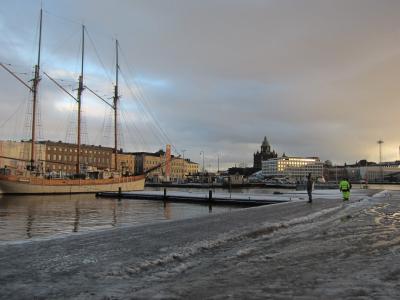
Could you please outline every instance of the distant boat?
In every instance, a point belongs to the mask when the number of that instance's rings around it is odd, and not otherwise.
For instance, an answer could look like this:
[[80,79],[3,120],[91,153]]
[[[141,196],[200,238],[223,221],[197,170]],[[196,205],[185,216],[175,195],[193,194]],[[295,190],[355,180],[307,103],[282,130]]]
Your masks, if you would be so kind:
[[[44,73],[45,75],[62,89],[75,99],[78,105],[77,127],[76,162],[76,179],[65,178],[53,179],[47,179],[43,174],[39,174],[35,157],[35,146],[36,138],[35,133],[36,119],[37,93],[40,80],[40,61],[41,47],[42,25],[42,10],[40,10],[40,19],[39,42],[37,63],[35,66],[35,73],[31,87],[26,83],[2,63],[0,65],[26,87],[29,89],[33,96],[32,107],[32,122],[30,160],[26,162],[26,171],[23,176],[14,174],[8,169],[4,169],[0,177],[0,193],[7,194],[53,194],[94,193],[104,191],[130,191],[143,190],[145,182],[145,175],[135,176],[123,176],[119,175],[106,179],[86,179],[86,175],[81,172],[81,114],[82,92],[84,89],[83,79],[84,55],[84,43],[85,27],[82,25],[82,56],[81,73],[79,77],[79,84],[76,98],[64,89],[53,79],[48,74]],[[119,96],[118,91],[118,41],[116,41],[116,83],[114,89],[113,105],[104,100],[114,111],[114,148],[115,166],[117,169],[117,112]],[[15,158],[17,161],[22,159]],[[8,156],[7,159],[13,159]]]

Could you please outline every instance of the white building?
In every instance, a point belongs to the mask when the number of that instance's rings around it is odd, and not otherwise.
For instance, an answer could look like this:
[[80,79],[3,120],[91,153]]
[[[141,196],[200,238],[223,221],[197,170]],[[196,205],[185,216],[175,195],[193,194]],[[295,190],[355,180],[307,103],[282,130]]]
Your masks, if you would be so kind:
[[[384,179],[392,174],[399,174],[400,170],[399,166],[391,165],[393,166],[385,165],[378,166],[380,165],[376,166],[369,166],[359,167],[359,176],[360,178],[369,182],[376,182],[383,181]],[[350,172],[350,170],[347,171]]]
[[288,157],[285,156],[277,158],[269,159],[265,161],[262,161],[262,172],[265,177],[287,177],[300,180],[304,179],[310,172],[314,178],[323,177],[323,163],[317,158]]

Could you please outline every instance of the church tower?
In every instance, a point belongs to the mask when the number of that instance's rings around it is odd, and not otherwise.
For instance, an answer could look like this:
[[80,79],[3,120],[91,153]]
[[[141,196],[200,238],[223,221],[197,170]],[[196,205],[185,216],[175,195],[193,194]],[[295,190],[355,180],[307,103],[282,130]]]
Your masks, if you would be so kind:
[[266,137],[267,136],[265,136],[261,146],[261,153],[269,153],[270,151],[270,145]]
[[275,151],[271,151],[271,147],[266,137],[266,135],[261,145],[261,152],[257,151],[258,152],[254,153],[254,157],[253,168],[260,170],[262,169],[262,162],[263,160],[267,160],[271,158],[275,158],[277,157],[277,153]]

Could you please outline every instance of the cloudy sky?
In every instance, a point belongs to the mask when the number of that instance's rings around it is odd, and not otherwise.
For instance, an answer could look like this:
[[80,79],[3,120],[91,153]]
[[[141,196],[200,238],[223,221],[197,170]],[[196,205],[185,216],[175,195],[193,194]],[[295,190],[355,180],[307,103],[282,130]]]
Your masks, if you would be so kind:
[[[221,167],[243,164],[251,166],[254,152],[258,150],[265,135],[279,154],[302,156],[318,156],[323,160],[329,159],[336,163],[351,163],[361,159],[377,161],[379,157],[378,139],[384,140],[382,151],[383,160],[399,159],[398,117],[400,108],[400,0],[290,0],[121,0],[117,1],[95,0],[44,0],[42,69],[74,94],[80,69],[81,25],[86,25],[85,54],[85,84],[107,99],[112,97],[114,80],[115,38],[120,42],[121,94],[121,148],[132,151],[156,151],[170,141],[176,151],[186,150],[184,156],[201,163],[200,151],[204,151],[205,168],[215,169],[219,155]],[[40,0],[2,0],[0,8],[1,47],[0,60],[25,80],[29,80],[36,60]],[[74,100],[60,90],[43,75],[40,87],[40,138],[73,141],[76,135],[74,129]],[[0,70],[0,139],[28,138],[30,93],[6,71]],[[110,109],[85,89],[83,101],[86,128],[84,138],[88,143],[112,146],[112,122]]]

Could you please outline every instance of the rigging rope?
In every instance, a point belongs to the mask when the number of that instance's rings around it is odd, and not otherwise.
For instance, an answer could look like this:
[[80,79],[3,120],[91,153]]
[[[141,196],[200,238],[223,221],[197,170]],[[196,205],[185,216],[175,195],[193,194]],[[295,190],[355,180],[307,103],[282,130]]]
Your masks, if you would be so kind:
[[[135,97],[138,101],[142,103],[147,112],[153,120],[164,138],[172,147],[175,151],[176,153],[180,153],[179,152],[169,137],[160,125],[157,119],[149,108],[147,103],[148,101],[146,97],[142,91],[139,84],[133,79],[135,82],[136,88],[137,86],[138,97]],[[132,79],[134,74],[133,70],[128,66],[130,66],[124,52],[121,47],[121,51],[123,59],[124,59],[127,66],[128,70],[132,75]],[[127,83],[127,85],[130,90],[130,87]],[[123,74],[122,70],[121,73]]]
[[[166,141],[162,139],[164,138],[163,137],[157,130],[157,128],[153,128],[153,126],[149,126],[150,130],[151,130],[155,137],[159,139],[159,142],[163,143]],[[129,84],[126,79],[125,76],[122,75],[122,79],[123,78],[132,97],[132,98],[136,98],[134,93],[130,87]],[[146,115],[148,115],[145,108],[143,106],[142,108],[142,113],[144,114],[138,114],[142,117],[146,117]],[[154,125],[152,124],[151,121],[147,116],[147,118],[150,122],[150,124]],[[140,104],[141,104],[139,100],[138,102]]]
[[77,25],[81,26],[81,22],[79,22],[75,20],[64,17],[50,12],[50,11],[43,9],[43,13],[44,13],[55,18],[57,18],[64,21],[65,22],[71,23]]
[[[142,90],[139,83],[135,80],[134,73],[131,68],[124,52],[120,46],[122,57],[127,66],[128,76],[127,76],[121,71],[122,76],[135,104],[135,105],[143,113],[138,115],[146,120],[150,123],[149,128],[153,133],[156,139],[162,142],[165,142],[171,145],[175,152],[179,153],[174,144],[161,125],[158,119],[150,108],[149,102]],[[133,132],[129,129],[133,126],[138,134],[138,139],[141,139],[142,144],[147,145],[145,139],[132,118],[130,123],[125,111],[121,110],[121,116],[125,121],[125,125],[130,136]],[[96,56],[108,80],[112,83],[112,80],[110,74],[101,58],[90,33],[85,26],[85,28],[88,38],[94,50]],[[48,16],[57,18],[65,22],[71,23],[75,25],[81,25],[80,22],[54,14],[47,10],[42,11]],[[57,50],[69,41],[74,38],[78,31],[79,30],[74,31],[66,37],[63,41],[56,43],[53,49]],[[13,115],[2,123],[0,127],[1,128],[12,118],[13,118],[20,108],[17,108]],[[77,73],[79,59],[76,59],[77,64],[73,71],[75,76]],[[134,81],[135,92],[133,91],[128,78]],[[86,127],[86,121],[83,113],[82,119],[83,127]],[[80,56],[81,40],[77,52],[77,56]],[[46,65],[49,61],[47,60],[42,61],[42,65]],[[37,25],[36,40],[38,35],[38,27]],[[87,130],[82,134],[87,135]],[[103,130],[104,128],[104,118],[103,120]],[[72,88],[69,84],[68,88]],[[33,54],[35,51],[31,51]],[[120,140],[122,141],[122,135]],[[137,102],[135,103],[135,98]]]
[[[131,139],[133,137],[133,140],[136,140],[132,135],[131,137],[131,132],[137,132],[141,143],[145,146],[149,146],[148,145],[145,141],[145,140],[140,131],[136,125],[132,117],[132,122],[131,122],[135,130],[133,131],[129,129],[130,121],[129,123],[125,114],[125,110],[123,109],[121,109],[121,115],[125,122],[124,123],[127,129],[128,135],[130,135]],[[123,106],[122,104],[121,106]]]
[[10,117],[3,121],[3,123],[1,123],[0,128],[3,128],[4,125],[9,122],[11,118],[12,119],[22,107],[23,104],[24,106],[25,102],[21,102],[17,108],[10,116]]
[[110,75],[106,70],[105,66],[99,55],[98,51],[86,27],[85,28],[85,32],[86,32],[90,42],[94,49],[94,51],[102,67],[104,72],[108,79],[111,83],[113,82]]

